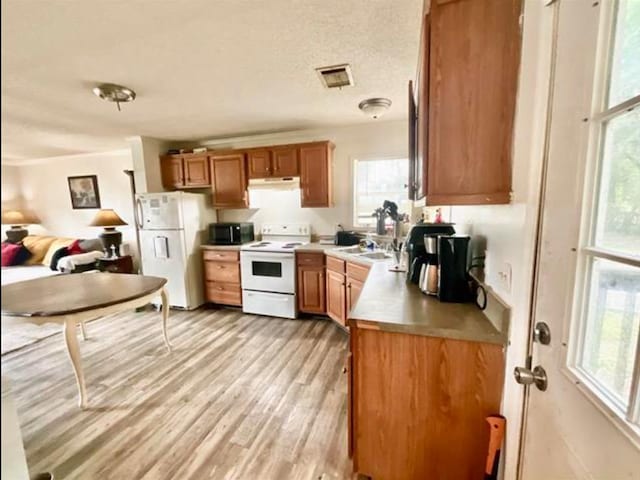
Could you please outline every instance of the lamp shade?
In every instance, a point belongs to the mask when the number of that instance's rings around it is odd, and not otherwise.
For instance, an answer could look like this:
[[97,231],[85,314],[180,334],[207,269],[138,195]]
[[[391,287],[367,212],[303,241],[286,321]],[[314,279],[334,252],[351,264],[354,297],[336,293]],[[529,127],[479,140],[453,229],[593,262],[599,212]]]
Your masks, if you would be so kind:
[[36,216],[27,211],[21,210],[8,210],[2,212],[1,221],[2,225],[22,225],[35,224],[40,223]]
[[113,209],[101,209],[89,225],[97,227],[112,227],[124,225],[128,225],[115,212]]

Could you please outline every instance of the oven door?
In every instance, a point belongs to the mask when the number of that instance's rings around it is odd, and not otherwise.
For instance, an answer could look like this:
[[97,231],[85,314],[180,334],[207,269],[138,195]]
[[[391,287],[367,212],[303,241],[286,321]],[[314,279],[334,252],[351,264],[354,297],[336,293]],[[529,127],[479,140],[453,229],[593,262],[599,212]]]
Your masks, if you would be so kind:
[[241,280],[243,289],[291,294],[295,293],[295,255],[291,253],[250,252],[241,251]]

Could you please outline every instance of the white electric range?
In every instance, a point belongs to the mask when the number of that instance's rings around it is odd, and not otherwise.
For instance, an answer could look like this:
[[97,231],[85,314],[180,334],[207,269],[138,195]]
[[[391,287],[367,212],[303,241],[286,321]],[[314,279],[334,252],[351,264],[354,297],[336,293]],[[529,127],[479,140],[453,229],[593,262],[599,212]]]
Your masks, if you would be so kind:
[[261,227],[262,241],[241,246],[240,258],[243,305],[243,312],[289,318],[297,318],[295,247],[311,242],[311,229],[308,223],[291,223],[289,224],[266,224]]

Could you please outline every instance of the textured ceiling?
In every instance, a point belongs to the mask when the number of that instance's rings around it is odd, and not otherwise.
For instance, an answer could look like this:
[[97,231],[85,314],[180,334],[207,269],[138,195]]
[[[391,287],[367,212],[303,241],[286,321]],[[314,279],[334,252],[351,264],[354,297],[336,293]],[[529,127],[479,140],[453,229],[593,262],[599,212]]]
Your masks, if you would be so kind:
[[[9,161],[120,148],[124,147],[126,136],[141,135],[170,140],[188,140],[356,123],[369,121],[356,106],[367,97],[384,96],[394,101],[384,120],[405,118],[407,82],[416,74],[422,0],[97,0],[2,0],[2,160]],[[139,96],[134,103],[123,105],[122,112],[91,94],[92,85],[102,82],[120,83],[134,89]],[[321,84],[314,67],[350,62],[356,86],[327,91]]]

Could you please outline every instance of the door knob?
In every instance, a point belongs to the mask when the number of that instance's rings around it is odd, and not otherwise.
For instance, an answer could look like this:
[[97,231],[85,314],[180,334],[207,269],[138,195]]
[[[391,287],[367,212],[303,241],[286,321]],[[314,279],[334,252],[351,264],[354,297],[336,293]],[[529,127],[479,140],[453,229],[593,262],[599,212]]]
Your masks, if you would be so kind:
[[546,391],[548,382],[546,371],[540,366],[536,366],[533,370],[523,367],[516,367],[514,370],[514,376],[517,383],[524,385],[529,385],[534,384],[540,391]]

